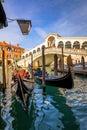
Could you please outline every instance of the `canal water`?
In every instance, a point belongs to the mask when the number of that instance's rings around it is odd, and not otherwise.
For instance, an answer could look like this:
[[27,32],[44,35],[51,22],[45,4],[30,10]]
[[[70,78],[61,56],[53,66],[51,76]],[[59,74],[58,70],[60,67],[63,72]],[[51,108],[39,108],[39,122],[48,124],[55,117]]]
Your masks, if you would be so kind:
[[36,83],[33,85],[35,86],[31,96],[29,99],[28,111],[26,113],[24,110],[20,102],[18,101],[17,100],[16,96],[12,93],[10,88],[9,86],[6,90],[6,93],[3,95],[0,91],[0,108],[1,112],[0,119],[0,130],[87,130],[87,77],[85,76],[76,76],[75,74],[74,79],[74,88],[70,90],[59,88],[51,87],[47,87],[46,89],[46,93],[47,94],[43,95],[42,86]]

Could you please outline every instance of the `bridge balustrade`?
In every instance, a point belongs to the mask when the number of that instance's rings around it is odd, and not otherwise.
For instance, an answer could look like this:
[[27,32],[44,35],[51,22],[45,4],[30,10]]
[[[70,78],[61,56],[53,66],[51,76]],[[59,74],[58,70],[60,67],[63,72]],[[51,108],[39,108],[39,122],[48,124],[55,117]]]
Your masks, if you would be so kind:
[[[80,56],[87,56],[87,50],[81,49],[76,49],[72,48],[74,49],[70,48],[71,49],[67,48],[64,48],[63,51],[64,55],[68,56],[69,55],[75,56],[74,57],[78,55],[78,56],[82,57]],[[52,48],[45,48],[45,55],[48,54],[60,54],[61,55],[62,54],[62,50],[63,49],[54,47]],[[42,51],[40,50],[36,53],[31,54],[33,55],[33,60],[34,60],[42,56]],[[29,54],[29,56],[25,58],[18,62],[18,64],[23,64],[23,63],[25,59],[28,65],[28,62],[31,63],[31,57]]]

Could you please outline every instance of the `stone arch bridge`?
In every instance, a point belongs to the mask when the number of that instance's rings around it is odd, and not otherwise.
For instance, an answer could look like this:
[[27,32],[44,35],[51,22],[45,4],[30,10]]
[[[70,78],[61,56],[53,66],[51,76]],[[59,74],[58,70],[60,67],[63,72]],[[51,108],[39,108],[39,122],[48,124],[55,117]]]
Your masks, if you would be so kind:
[[[22,55],[22,59],[18,62],[16,63],[20,66],[27,66],[29,62],[30,65],[32,61],[33,60],[34,66],[42,65],[41,64],[41,58],[42,54],[41,52],[43,44],[45,47],[46,64],[47,65],[53,62],[53,55],[56,54],[58,55],[58,58],[60,58],[62,54],[62,49],[60,48],[63,48],[64,56],[64,62],[66,63],[67,58],[70,54],[71,56],[74,64],[75,63],[81,62],[81,57],[83,56],[85,60],[86,63],[87,61],[87,37],[62,37],[58,34],[49,34],[45,39],[45,41],[33,48],[28,51],[27,51]],[[32,58],[30,57],[33,57],[33,59]]]
[[[73,63],[76,63],[81,62],[82,55],[84,58],[86,63],[87,61],[87,50],[77,49],[67,49],[63,48],[64,61],[65,65],[67,62],[67,58],[70,54],[71,55]],[[29,62],[30,65],[31,64],[33,60],[33,66],[38,67],[36,66],[41,66],[42,64],[42,58],[41,60],[42,56],[42,50],[40,50],[35,53],[30,53],[30,55],[22,59],[18,62],[17,63],[18,66],[27,67]],[[59,60],[62,56],[62,49],[61,48],[51,47],[49,48],[45,48],[45,59],[46,65],[50,65],[53,61],[54,59],[54,55],[57,54]]]

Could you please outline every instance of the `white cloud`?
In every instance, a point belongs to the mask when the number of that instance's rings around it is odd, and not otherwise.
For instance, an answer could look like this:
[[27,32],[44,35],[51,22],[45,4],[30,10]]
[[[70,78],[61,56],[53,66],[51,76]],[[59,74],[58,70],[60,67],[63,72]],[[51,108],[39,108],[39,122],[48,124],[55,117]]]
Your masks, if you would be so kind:
[[4,27],[4,28],[0,30],[0,41],[5,41],[13,43],[11,44],[16,44],[22,41],[23,39],[23,37],[21,33],[20,29],[17,24],[18,23],[13,23],[15,22],[11,23],[7,23],[9,24],[8,27]]
[[37,34],[43,38],[46,38],[44,37],[48,34],[44,31],[44,29],[38,27],[34,29],[37,33]]
[[[78,1],[74,0],[68,4],[67,0],[56,0],[52,1],[48,0],[44,2],[44,0],[38,0],[38,2],[32,1],[31,2],[27,0],[25,3],[25,0],[22,0],[20,4],[18,0],[14,0],[10,1],[8,0],[3,3],[3,4],[5,8],[7,16],[8,17],[14,19],[19,18],[19,20],[22,16],[22,18],[31,19],[32,23],[32,29],[29,35],[29,37],[27,36],[28,37],[23,36],[17,23],[15,22],[9,23],[9,25],[8,27],[1,30],[0,31],[0,41],[6,41],[10,42],[14,44],[18,43],[23,45],[26,48],[27,45],[27,48],[33,45],[33,46],[40,43],[49,33],[57,33],[61,35],[62,36],[79,36],[86,35],[87,33],[87,4],[86,0],[85,1],[85,2],[82,1],[78,2],[79,0]],[[43,14],[42,12],[47,12],[47,14]],[[66,6],[69,5],[70,5],[70,7]],[[54,13],[52,14],[51,14],[52,12]],[[50,16],[50,17],[47,16],[51,15]],[[70,9],[70,13],[69,11]],[[53,11],[52,10],[53,8]],[[50,12],[51,10],[51,13]],[[44,23],[46,24],[43,24]],[[26,45],[25,44],[26,42]]]

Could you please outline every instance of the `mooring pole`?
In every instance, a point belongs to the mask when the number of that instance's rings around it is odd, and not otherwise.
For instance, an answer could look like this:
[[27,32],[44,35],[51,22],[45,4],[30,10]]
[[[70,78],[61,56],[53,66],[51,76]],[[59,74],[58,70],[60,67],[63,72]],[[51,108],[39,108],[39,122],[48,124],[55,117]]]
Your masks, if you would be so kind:
[[58,58],[56,53],[54,56],[54,75],[58,75]]
[[6,55],[5,64],[5,68],[6,66],[5,70],[6,72],[5,71],[6,75],[6,85],[8,82],[8,60]]
[[5,93],[6,85],[6,81],[5,68],[5,53],[3,49],[3,46],[2,49],[2,72],[3,84],[3,93]]
[[31,52],[31,63],[32,69],[31,76],[32,80],[34,78],[33,71],[33,54]]
[[85,60],[83,56],[81,57],[82,69],[85,69]]
[[62,70],[64,76],[64,57],[63,46],[62,48]]
[[45,78],[45,57],[44,52],[45,46],[43,44],[42,49],[42,81],[43,89],[43,93],[47,92],[46,91]]

